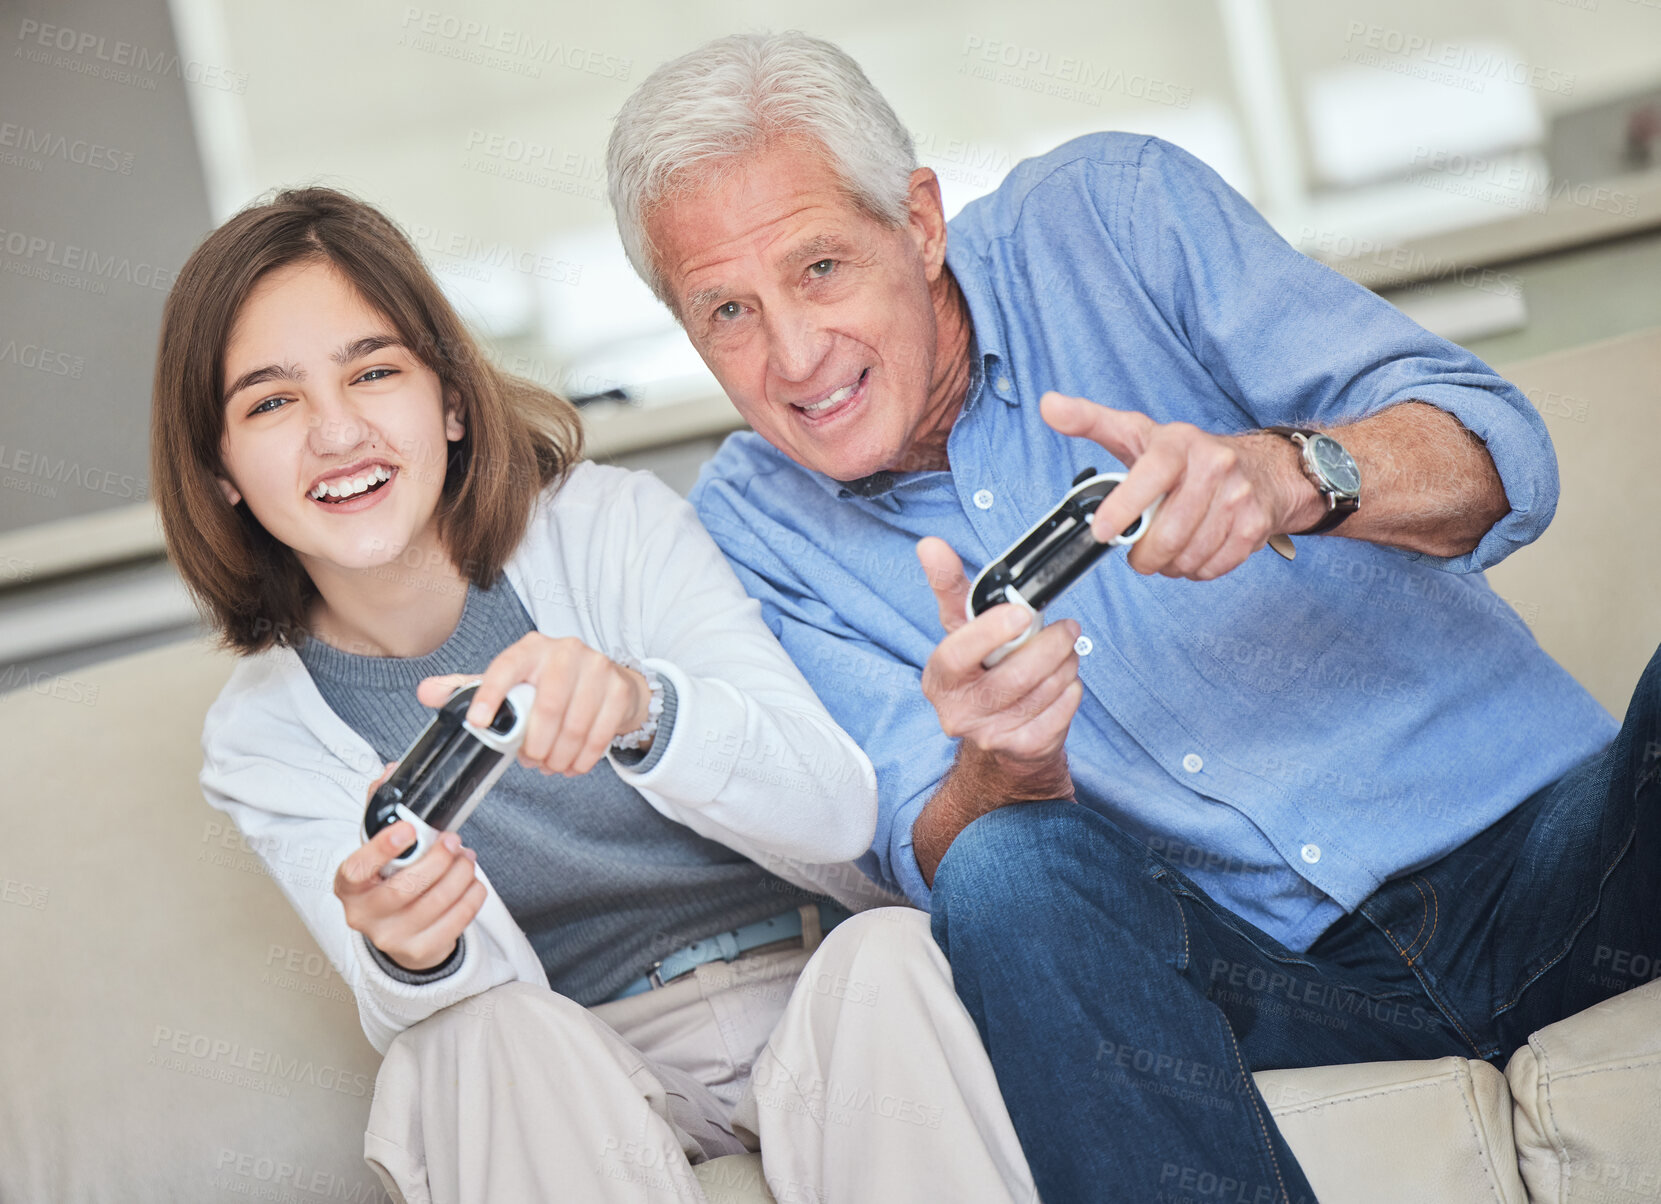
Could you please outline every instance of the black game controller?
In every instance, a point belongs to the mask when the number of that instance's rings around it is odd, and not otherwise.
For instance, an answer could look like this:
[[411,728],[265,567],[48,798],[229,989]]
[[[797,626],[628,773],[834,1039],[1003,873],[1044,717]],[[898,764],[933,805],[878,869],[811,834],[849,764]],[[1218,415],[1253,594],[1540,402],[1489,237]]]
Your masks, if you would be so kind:
[[973,581],[966,604],[967,617],[971,620],[997,605],[1009,601],[1030,611],[1030,623],[1024,632],[989,655],[983,666],[989,669],[1030,639],[1042,626],[1041,611],[1113,547],[1137,543],[1152,522],[1163,496],[1151,503],[1129,528],[1100,544],[1091,533],[1091,518],[1102,502],[1126,478],[1124,472],[1096,473],[1092,467],[1081,472],[1064,498],[997,559],[986,565]]
[[535,690],[529,682],[512,686],[489,726],[480,729],[464,719],[481,682],[475,681],[456,689],[369,800],[364,819],[365,841],[399,820],[408,820],[418,832],[417,841],[380,869],[386,878],[422,857],[444,832],[458,829],[513,761],[523,741]]

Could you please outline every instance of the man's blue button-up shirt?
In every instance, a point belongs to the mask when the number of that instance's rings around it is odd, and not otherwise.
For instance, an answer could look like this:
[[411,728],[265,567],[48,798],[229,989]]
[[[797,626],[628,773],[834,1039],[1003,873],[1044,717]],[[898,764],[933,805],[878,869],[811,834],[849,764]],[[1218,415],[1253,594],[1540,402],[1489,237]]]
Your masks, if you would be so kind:
[[1446,409],[1486,442],[1512,507],[1470,554],[1447,561],[1336,536],[1300,538],[1294,562],[1261,550],[1235,571],[1209,583],[1138,575],[1114,551],[1050,607],[1045,619],[1076,618],[1084,695],[1065,746],[1078,798],[1151,844],[1218,900],[1300,951],[1386,879],[1440,857],[1613,739],[1616,723],[1547,653],[1479,571],[1539,536],[1552,516],[1559,484],[1545,424],[1521,393],[1464,350],[1426,332],[1372,293],[1290,248],[1244,200],[1194,157],[1159,139],[1102,133],[1019,164],[996,192],[969,205],[949,226],[947,264],[965,295],[974,332],[971,392],[948,438],[949,471],[895,473],[846,484],[800,467],[751,432],[731,436],[704,470],[691,498],[773,629],[834,716],[868,753],[880,778],[880,822],[866,872],[926,907],[929,894],[912,853],[912,824],[952,764],[955,748],[920,689],[920,671],[944,632],[913,546],[924,534],[946,538],[972,574],[1026,531],[1086,468],[1125,468],[1095,443],[1058,434],[1041,421],[1038,398],[1049,389],[1227,434],[1278,424],[1344,425],[1411,398]]

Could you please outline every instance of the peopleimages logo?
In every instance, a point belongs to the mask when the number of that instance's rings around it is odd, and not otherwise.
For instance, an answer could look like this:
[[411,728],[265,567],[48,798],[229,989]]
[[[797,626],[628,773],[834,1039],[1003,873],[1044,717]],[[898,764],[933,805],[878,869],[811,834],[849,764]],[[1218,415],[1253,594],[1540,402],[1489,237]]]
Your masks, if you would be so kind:
[[82,376],[86,362],[83,357],[31,343],[21,343],[16,340],[9,340],[0,344],[0,363],[10,363],[52,375],[67,376],[77,379]]
[[1053,54],[1048,50],[995,38],[967,35],[962,53],[966,60],[958,72],[1014,87],[1099,106],[1104,94],[1115,93],[1135,99],[1186,109],[1192,100],[1192,88],[1162,80],[1140,71],[1128,71],[1116,66],[1095,63],[1072,54]]
[[[25,18],[20,22],[16,57],[107,79],[148,91],[155,91],[155,76],[173,76],[185,82],[241,94],[246,91],[248,75],[222,67],[203,64],[164,50],[155,50],[130,42]],[[54,57],[53,50],[63,53]]]
[[1574,73],[1513,58],[1494,47],[1461,44],[1436,40],[1426,35],[1359,21],[1350,21],[1346,32],[1344,58],[1351,62],[1482,93],[1487,82],[1500,81],[1567,96],[1573,94],[1577,78]]
[[25,233],[18,230],[0,228],[0,251],[42,271],[53,267],[87,275],[99,281],[125,282],[162,292],[169,291],[173,280],[173,272],[157,265],[115,254],[104,255],[93,249]]
[[474,129],[469,133],[462,160],[463,167],[478,173],[597,201],[605,199],[605,176],[603,160],[593,155],[563,150],[534,140]]
[[50,896],[50,889],[0,875],[0,902],[6,903],[33,910],[43,910],[47,907]]
[[[287,1091],[270,1091],[271,1087],[301,1084],[358,1098],[369,1097],[370,1075],[279,1053],[232,1040],[156,1025],[152,1037],[150,1063],[172,1069],[195,1073],[182,1059],[189,1058],[198,1066],[274,1079],[279,1082],[255,1086],[258,1081],[237,1083],[273,1094],[287,1095]],[[212,1073],[202,1077],[220,1077]]]
[[58,485],[75,486],[124,500],[143,501],[147,495],[146,479],[101,468],[84,466],[65,457],[54,458],[44,453],[0,444],[0,486],[56,498]]
[[1224,1001],[1288,1015],[1331,1029],[1348,1028],[1347,1017],[1361,1016],[1380,1024],[1389,1024],[1418,1031],[1439,1029],[1443,1023],[1441,1017],[1413,1003],[1397,998],[1375,998],[1348,987],[1305,978],[1288,971],[1266,969],[1255,965],[1214,957],[1211,968],[1211,989],[1209,994]]
[[135,156],[131,153],[81,138],[10,122],[0,122],[0,145],[25,155],[37,155],[99,170],[127,175],[132,173]]
[[627,81],[632,70],[632,59],[514,29],[456,15],[411,6],[404,9],[399,44],[426,52],[537,77],[542,64],[551,64],[605,78]]
[[0,671],[0,695],[23,689],[41,696],[89,706],[96,705],[99,689],[98,685],[62,675],[30,670],[26,665],[12,664]]
[[224,1191],[266,1199],[297,1198],[282,1189],[291,1189],[346,1204],[382,1204],[390,1199],[379,1182],[366,1179],[352,1180],[341,1174],[278,1157],[250,1153],[220,1147],[212,1183]]
[[1420,146],[1416,149],[1412,162],[1417,171],[1411,178],[1418,185],[1458,195],[1466,195],[1505,207],[1545,213],[1549,202],[1560,202],[1625,217],[1636,216],[1638,195],[1616,188],[1555,177],[1524,162],[1464,154]]
[[506,269],[551,282],[577,285],[581,282],[582,266],[552,255],[525,250],[502,241],[417,224],[408,228],[411,240],[419,250],[476,265],[484,269]]

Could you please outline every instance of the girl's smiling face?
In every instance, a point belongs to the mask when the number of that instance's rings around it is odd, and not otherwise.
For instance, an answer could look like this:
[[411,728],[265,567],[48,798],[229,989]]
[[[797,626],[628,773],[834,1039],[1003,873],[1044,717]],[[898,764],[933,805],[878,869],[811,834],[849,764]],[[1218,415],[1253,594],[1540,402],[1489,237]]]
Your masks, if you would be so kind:
[[240,499],[269,534],[292,549],[315,582],[379,567],[417,545],[449,562],[437,543],[435,514],[445,476],[449,444],[465,433],[453,398],[447,406],[439,377],[406,346],[391,322],[375,310],[334,267],[322,259],[287,265],[260,279],[236,317],[224,356],[225,405],[220,486],[232,506]]

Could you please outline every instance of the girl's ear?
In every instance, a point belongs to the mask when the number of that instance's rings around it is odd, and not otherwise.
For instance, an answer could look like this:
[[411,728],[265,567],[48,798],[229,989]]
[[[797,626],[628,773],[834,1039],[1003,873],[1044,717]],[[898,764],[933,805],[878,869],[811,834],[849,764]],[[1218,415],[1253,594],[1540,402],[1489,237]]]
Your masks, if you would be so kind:
[[465,426],[460,416],[460,408],[452,397],[445,411],[445,433],[448,441],[458,441],[465,436]]
[[229,504],[234,507],[241,499],[240,493],[231,482],[224,477],[216,475],[215,479]]

